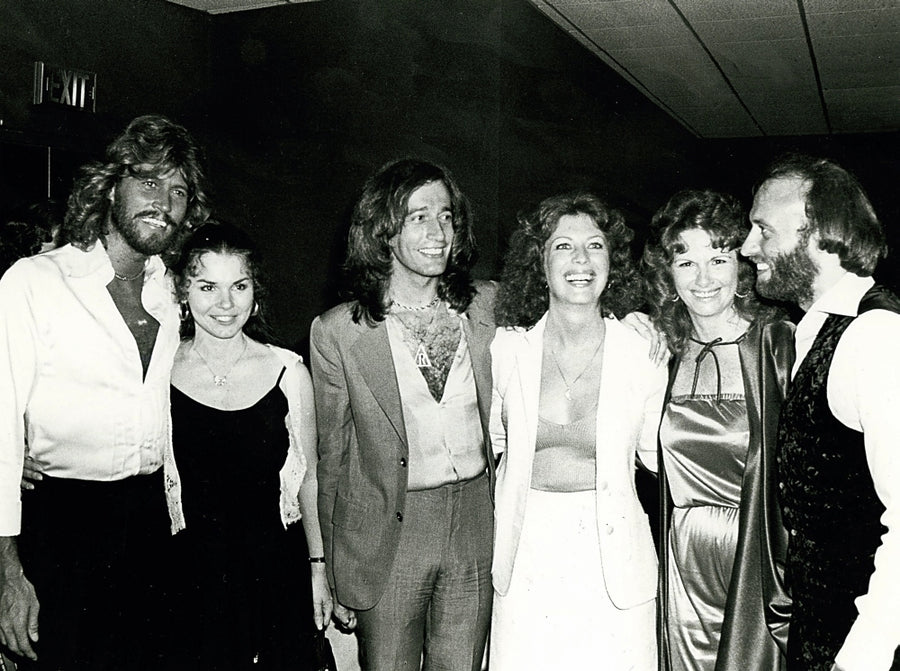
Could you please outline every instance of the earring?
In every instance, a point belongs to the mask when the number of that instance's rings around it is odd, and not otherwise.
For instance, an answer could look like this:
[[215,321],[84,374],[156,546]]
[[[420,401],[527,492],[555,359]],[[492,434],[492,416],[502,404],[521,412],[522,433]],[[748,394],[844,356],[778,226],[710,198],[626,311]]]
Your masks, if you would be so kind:
[[675,294],[675,295],[669,298],[670,302],[675,303],[679,302],[679,298],[678,294]]
[[188,303],[186,302],[179,302],[180,312],[180,317],[181,321],[187,321],[191,316],[191,315]]
[[258,302],[254,302],[254,307],[252,311],[251,316],[257,316],[259,312],[259,306]]
[[737,292],[735,293],[735,297],[742,299],[743,299],[747,298],[749,294],[747,293],[742,294]]

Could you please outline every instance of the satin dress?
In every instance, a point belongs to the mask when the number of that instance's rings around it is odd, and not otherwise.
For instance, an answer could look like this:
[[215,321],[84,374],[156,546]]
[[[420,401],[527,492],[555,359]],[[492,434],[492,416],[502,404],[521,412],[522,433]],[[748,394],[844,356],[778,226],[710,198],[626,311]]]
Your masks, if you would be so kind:
[[673,395],[665,409],[660,429],[663,462],[674,507],[668,532],[668,638],[672,671],[710,671],[714,670],[738,538],[741,490],[749,443],[749,426],[744,393],[722,393],[720,364],[729,356],[731,369],[739,370],[738,346],[735,342],[708,344],[691,342],[681,359],[679,375],[693,375],[689,394]]

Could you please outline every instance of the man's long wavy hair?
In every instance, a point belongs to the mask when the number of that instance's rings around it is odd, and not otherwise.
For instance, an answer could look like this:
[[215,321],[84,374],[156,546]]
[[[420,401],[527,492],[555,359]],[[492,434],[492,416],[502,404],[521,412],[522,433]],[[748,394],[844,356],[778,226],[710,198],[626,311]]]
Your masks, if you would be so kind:
[[809,224],[801,231],[804,241],[813,233],[819,234],[819,247],[827,252],[837,254],[842,268],[861,277],[871,276],[879,262],[887,255],[888,249],[883,228],[862,186],[854,175],[830,159],[818,158],[798,153],[787,153],[775,159],[767,168],[753,190],[754,195],[767,180],[783,178],[797,178],[803,181],[805,190],[805,211]]
[[182,247],[180,256],[172,268],[174,278],[176,298],[182,306],[180,333],[183,340],[193,339],[196,331],[195,322],[186,308],[190,283],[202,271],[201,264],[202,256],[209,253],[236,256],[242,260],[244,267],[253,284],[255,307],[243,329],[246,334],[258,342],[281,345],[280,340],[267,322],[268,306],[268,278],[264,261],[258,246],[248,233],[237,226],[209,219],[188,236]]
[[438,283],[438,296],[459,312],[466,312],[475,293],[471,274],[477,255],[469,204],[448,170],[436,164],[419,159],[407,158],[386,163],[367,180],[353,210],[348,239],[348,251],[344,267],[348,296],[357,303],[353,306],[353,320],[358,323],[363,319],[370,325],[384,320],[389,306],[388,292],[392,276],[393,254],[389,243],[402,230],[410,197],[420,186],[441,181],[449,191],[453,218],[453,237],[446,269]]
[[[677,296],[672,274],[672,264],[675,256],[687,250],[681,238],[683,232],[694,229],[705,231],[710,237],[712,248],[726,251],[739,250],[750,228],[744,209],[734,196],[709,190],[685,190],[675,194],[653,216],[642,260],[645,296],[652,320],[667,336],[670,348],[674,353],[681,353],[693,332],[693,326],[687,306]],[[752,265],[738,253],[738,280],[734,306],[739,316],[752,322],[764,311],[755,292],[756,273]]]
[[[115,186],[125,177],[143,177],[163,174],[172,170],[179,170],[188,184],[189,196],[185,218],[173,243],[177,244],[192,229],[204,221],[209,214],[201,152],[193,138],[185,128],[160,115],[146,115],[135,118],[119,136],[107,147],[104,161],[87,164],[81,170],[68,200],[68,207],[61,233],[61,241],[85,249],[92,247],[100,237],[109,233],[110,209],[112,204],[109,196]],[[153,166],[149,171],[141,171],[140,166]]]
[[519,216],[519,227],[512,233],[506,255],[496,307],[497,326],[511,326],[527,328],[533,327],[549,307],[549,294],[544,267],[545,245],[556,230],[562,216],[584,214],[591,218],[605,236],[609,252],[609,274],[607,283],[601,297],[601,310],[604,315],[614,314],[620,318],[641,305],[640,283],[630,249],[633,232],[626,224],[623,215],[593,194],[579,192],[574,194],[551,197],[541,202],[533,212]]

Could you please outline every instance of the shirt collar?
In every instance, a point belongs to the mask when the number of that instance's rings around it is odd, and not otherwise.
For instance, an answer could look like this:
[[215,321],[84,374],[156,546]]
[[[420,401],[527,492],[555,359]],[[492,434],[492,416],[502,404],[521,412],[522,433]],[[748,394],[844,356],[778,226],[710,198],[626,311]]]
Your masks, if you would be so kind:
[[[64,274],[74,278],[85,278],[94,276],[106,286],[114,277],[114,270],[104,246],[98,241],[90,249],[86,251],[69,244],[45,254],[52,256]],[[147,259],[144,266],[145,281],[157,280],[165,275],[167,269],[159,256],[152,256]]]
[[873,277],[861,277],[851,272],[847,272],[822,295],[809,309],[808,313],[817,312],[855,317],[858,313],[859,303],[864,294],[874,285]]

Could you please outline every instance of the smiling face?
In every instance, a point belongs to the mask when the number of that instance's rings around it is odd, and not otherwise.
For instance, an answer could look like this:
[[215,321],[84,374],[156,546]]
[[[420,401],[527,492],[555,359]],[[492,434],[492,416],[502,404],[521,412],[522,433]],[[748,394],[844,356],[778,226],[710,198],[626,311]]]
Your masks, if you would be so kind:
[[693,319],[701,318],[706,319],[731,315],[738,284],[739,270],[737,250],[727,251],[713,247],[709,233],[701,228],[693,228],[682,231],[678,238],[685,250],[675,253],[670,267],[672,279],[678,296],[684,303]]
[[555,302],[597,305],[608,280],[609,272],[609,253],[606,237],[591,217],[583,213],[560,216],[557,228],[544,245],[544,271],[549,291],[550,305]]
[[806,310],[812,303],[814,298],[814,286],[819,270],[810,254],[811,245],[816,244],[817,237],[802,234],[809,223],[806,216],[805,188],[803,180],[798,177],[780,177],[766,181],[756,193],[750,214],[751,230],[741,248],[741,253],[755,263],[757,268],[757,288],[762,295],[779,300],[792,301]]
[[227,339],[234,337],[241,333],[254,308],[254,286],[243,257],[236,254],[226,254],[207,252],[198,259],[195,272],[190,276],[187,291],[187,300],[198,334],[202,331],[216,338]]
[[122,177],[111,194],[112,204],[111,214],[113,227],[133,250],[144,255],[160,254],[168,249],[186,215],[189,191],[186,181],[180,171],[174,170],[158,174],[154,173],[151,165],[143,164],[135,167],[135,174]]
[[401,230],[389,242],[393,254],[392,267],[392,282],[401,283],[411,281],[419,285],[424,280],[438,278],[445,272],[453,239],[453,214],[450,194],[443,182],[435,181],[423,185],[411,193],[407,206],[407,212]]

